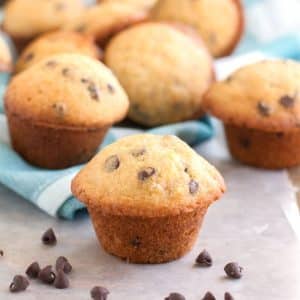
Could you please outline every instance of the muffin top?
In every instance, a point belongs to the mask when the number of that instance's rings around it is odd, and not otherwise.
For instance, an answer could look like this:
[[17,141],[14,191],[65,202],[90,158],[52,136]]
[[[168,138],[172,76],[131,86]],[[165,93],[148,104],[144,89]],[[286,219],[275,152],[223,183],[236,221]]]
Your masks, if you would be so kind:
[[124,3],[114,2],[101,2],[100,4],[92,6],[85,11],[81,16],[75,19],[71,23],[66,24],[65,29],[70,30],[76,31],[93,36],[97,42],[101,44],[105,43],[107,39],[117,32],[126,27],[137,22],[144,20],[146,16],[144,10],[143,10],[136,6]]
[[291,131],[300,128],[300,64],[292,61],[266,60],[241,68],[223,81],[213,84],[205,96],[203,106],[210,112],[217,117],[221,119],[226,123],[244,127],[274,132],[279,131]]
[[44,32],[58,29],[80,15],[83,9],[83,5],[81,0],[10,0],[6,5],[4,11],[4,17],[3,26],[4,30],[14,37],[25,38],[30,38]]
[[171,24],[150,22],[137,25],[123,31],[112,39],[106,49],[104,60],[117,76],[129,96],[130,104],[129,117],[139,123],[149,126],[177,122],[198,117],[201,106],[202,96],[209,86],[213,78],[213,69],[211,56],[201,42],[188,34],[182,32]]
[[15,71],[19,72],[24,70],[43,59],[49,56],[57,54],[70,53],[78,53],[89,56],[95,58],[99,58],[101,53],[100,54],[100,49],[96,46],[92,38],[83,35],[79,33],[74,32],[60,31],[56,31],[58,32],[47,33],[41,36],[37,39],[30,43],[23,51],[18,59],[15,67]]
[[63,54],[50,57],[38,63],[26,70],[15,76],[10,83],[6,92],[5,99],[5,103],[6,111],[24,119],[28,119],[34,122],[41,124],[65,127],[81,127],[96,128],[111,124],[122,119],[126,114],[128,107],[128,101],[127,96],[117,80],[109,69],[100,62],[84,55],[76,54]]
[[180,22],[191,26],[197,30],[205,42],[213,56],[218,57],[230,54],[239,40],[243,30],[243,12],[240,0],[158,0],[151,13],[150,16],[153,20],[160,20]]
[[1,35],[0,38],[0,72],[7,72],[11,71],[12,67],[12,55],[8,45],[4,38]]
[[105,213],[135,216],[146,216],[151,217],[177,214],[181,212],[187,212],[199,207],[206,208],[214,201],[218,199],[225,190],[224,180],[217,170],[180,139],[174,136],[161,136],[145,134],[126,137],[106,147],[87,164],[74,179],[72,183],[72,190],[76,197],[91,207],[99,208]]
[[152,7],[156,2],[158,0],[98,0],[98,2],[113,2],[124,3],[128,4],[135,5],[141,8],[148,9]]

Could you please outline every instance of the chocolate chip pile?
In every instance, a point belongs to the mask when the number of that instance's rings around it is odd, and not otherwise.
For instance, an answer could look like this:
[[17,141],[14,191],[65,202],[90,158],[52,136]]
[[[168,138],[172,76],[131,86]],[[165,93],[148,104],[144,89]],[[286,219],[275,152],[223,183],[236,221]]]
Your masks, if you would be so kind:
[[[61,256],[56,259],[55,268],[55,272],[52,265],[48,265],[42,268],[40,266],[38,262],[36,261],[30,264],[27,268],[25,272],[27,276],[19,275],[15,275],[9,287],[10,292],[13,293],[21,292],[26,290],[30,284],[30,281],[27,279],[37,280],[44,284],[53,286],[58,289],[65,289],[69,288],[70,284],[68,274],[72,272],[73,267],[67,258],[63,256]],[[95,286],[90,292],[91,298],[95,300],[106,300],[108,296],[109,292],[105,287]],[[50,227],[42,236],[41,240],[44,245],[51,246],[55,245],[57,243],[57,239],[54,230]],[[3,256],[4,252],[0,249],[0,255]]]
[[[224,268],[224,270],[228,278],[235,279],[240,279],[242,276],[243,269],[238,263],[234,262],[229,262],[231,263],[226,264]],[[206,267],[211,267],[213,264],[213,260],[211,256],[208,252],[208,251],[204,249],[197,257],[195,261],[196,266],[203,267],[208,268]],[[172,293],[167,297],[166,296],[165,300],[186,300],[186,298],[182,295],[178,293]],[[216,298],[213,294],[212,292],[208,291],[201,300],[216,300]],[[229,292],[225,292],[224,296],[224,300],[234,300],[234,298]]]

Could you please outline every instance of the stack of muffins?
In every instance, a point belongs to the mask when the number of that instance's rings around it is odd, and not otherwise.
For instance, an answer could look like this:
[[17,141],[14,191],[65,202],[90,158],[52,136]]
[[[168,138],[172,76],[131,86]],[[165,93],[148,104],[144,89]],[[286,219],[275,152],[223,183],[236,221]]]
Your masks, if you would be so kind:
[[[193,246],[205,214],[210,204],[221,197],[226,188],[222,177],[216,169],[175,136],[136,135],[124,138],[105,148],[92,159],[109,128],[126,117],[140,126],[149,127],[196,119],[209,112],[224,121],[229,147],[233,156],[244,163],[266,168],[282,168],[300,164],[297,147],[300,143],[300,66],[296,62],[268,61],[245,67],[222,82],[215,82],[213,58],[228,55],[233,51],[242,35],[244,23],[243,10],[239,0],[105,0],[85,8],[80,0],[9,0],[4,9],[3,30],[12,38],[20,54],[13,69],[13,76],[5,96],[5,106],[13,148],[29,163],[42,168],[59,169],[89,162],[73,180],[72,189],[75,196],[87,205],[99,240],[106,251],[132,262],[145,263],[161,263],[179,258]],[[4,70],[12,69],[7,49],[0,47],[0,66]],[[25,13],[38,10],[38,14]]]

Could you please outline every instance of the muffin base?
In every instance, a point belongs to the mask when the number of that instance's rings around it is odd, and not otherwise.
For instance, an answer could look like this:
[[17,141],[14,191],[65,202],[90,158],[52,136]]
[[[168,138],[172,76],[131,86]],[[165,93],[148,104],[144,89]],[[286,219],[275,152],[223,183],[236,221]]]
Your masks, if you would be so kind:
[[280,169],[295,166],[300,164],[300,131],[288,132],[267,132],[260,130],[246,128],[233,125],[225,125],[225,131],[227,139],[227,143],[232,156],[243,163],[257,167],[269,169]]
[[182,213],[178,215],[165,217],[152,217],[154,218],[125,216],[107,215],[103,214],[101,210],[93,207],[88,208],[99,242],[108,253],[119,257],[132,263],[137,263],[154,264],[167,262],[178,259],[188,252],[193,246],[195,242],[207,208],[199,208],[192,212],[186,213]]
[[101,143],[109,127],[105,127],[96,129],[66,128],[52,127],[44,125],[36,124],[27,120],[24,120],[13,114],[8,114],[8,122],[12,146],[25,160],[32,164],[43,168],[54,169],[59,169],[68,167],[86,162],[96,153],[98,147]]

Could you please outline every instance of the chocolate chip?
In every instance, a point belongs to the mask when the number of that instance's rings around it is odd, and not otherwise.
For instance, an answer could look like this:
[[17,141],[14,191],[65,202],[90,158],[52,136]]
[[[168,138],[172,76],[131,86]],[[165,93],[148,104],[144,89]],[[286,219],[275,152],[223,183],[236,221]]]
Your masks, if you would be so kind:
[[50,228],[43,234],[42,238],[42,242],[46,245],[55,245],[57,241],[55,234],[52,228]]
[[203,298],[201,299],[204,300],[216,300],[215,296],[210,292],[207,292]]
[[246,149],[250,147],[251,144],[249,139],[247,138],[241,137],[239,140],[240,145],[244,148]]
[[146,149],[142,148],[140,149],[136,149],[131,152],[131,155],[134,157],[138,157],[142,156],[146,153]]
[[71,272],[72,270],[72,266],[66,257],[62,256],[61,256],[57,258],[56,263],[56,269],[57,271],[61,270],[65,272],[67,274]]
[[54,7],[56,11],[61,11],[65,9],[66,7],[65,3],[57,3]]
[[138,248],[141,244],[141,241],[139,237],[135,237],[131,242],[131,244],[134,248]]
[[81,82],[85,84],[89,82],[90,81],[86,78],[81,78]]
[[62,71],[62,75],[66,77],[69,77],[70,75],[70,69],[68,68],[63,68]]
[[120,161],[117,155],[113,155],[109,157],[108,157],[105,162],[105,168],[107,172],[112,172],[117,169],[118,169],[120,165]]
[[24,61],[28,62],[29,61],[33,59],[34,58],[34,54],[31,52],[27,54],[24,56]]
[[58,289],[64,289],[68,288],[70,284],[67,276],[64,272],[63,270],[58,270],[54,283],[54,286]]
[[109,294],[109,292],[106,288],[98,286],[95,286],[90,292],[91,298],[95,300],[106,300]]
[[99,90],[93,82],[90,82],[87,88],[90,94],[90,96],[93,100],[98,101],[100,100],[99,94]]
[[293,107],[295,103],[295,99],[292,97],[288,95],[284,95],[286,96],[282,96],[279,100],[280,105],[284,107],[285,108],[291,108]]
[[279,137],[279,139],[283,137],[284,135],[284,133],[282,132],[277,132],[276,135],[278,139]]
[[84,32],[86,30],[87,26],[84,24],[80,24],[82,25],[78,25],[75,29],[75,31],[80,32]]
[[107,88],[110,93],[114,93],[115,91],[114,87],[110,84],[107,84]]
[[199,189],[199,183],[194,180],[191,180],[189,183],[189,191],[191,195],[192,193],[192,195],[196,193],[197,193],[197,192]]
[[213,261],[212,258],[209,253],[205,250],[203,250],[198,256],[196,260],[197,265],[205,267],[209,267],[212,266]]
[[224,300],[234,300],[234,297],[228,292],[226,292],[224,296]]
[[186,298],[182,295],[178,293],[172,293],[167,297],[166,296],[165,300],[185,300]]
[[152,176],[156,173],[156,170],[155,169],[151,167],[148,167],[138,173],[138,179],[142,181],[146,180]]
[[56,277],[56,276],[52,269],[52,266],[49,265],[42,269],[41,270],[38,275],[38,279],[42,281],[44,283],[48,284],[52,284],[54,281]]
[[242,273],[243,269],[239,264],[235,262],[230,262],[232,263],[228,263],[224,268],[224,270],[228,277],[236,279],[238,279],[242,277]]
[[50,60],[46,62],[46,66],[49,67],[53,67],[57,66],[57,62],[52,60]]
[[266,103],[262,102],[258,102],[257,107],[258,112],[263,116],[266,117],[270,116],[271,112],[271,109]]
[[26,273],[29,278],[38,278],[39,273],[41,270],[39,265],[38,262],[34,262],[27,268]]
[[63,118],[65,115],[66,110],[66,106],[65,103],[58,102],[60,103],[54,103],[52,106],[52,107],[55,111],[55,112],[59,118]]
[[4,251],[2,250],[0,250],[0,256],[4,257],[2,256],[4,256]]
[[10,292],[14,293],[16,292],[25,291],[29,285],[29,283],[28,279],[24,276],[20,275],[15,275],[17,276],[14,276],[13,280],[9,287]]

